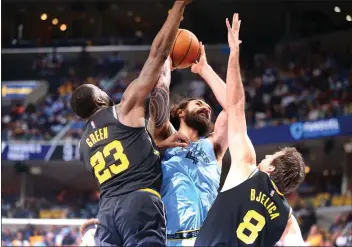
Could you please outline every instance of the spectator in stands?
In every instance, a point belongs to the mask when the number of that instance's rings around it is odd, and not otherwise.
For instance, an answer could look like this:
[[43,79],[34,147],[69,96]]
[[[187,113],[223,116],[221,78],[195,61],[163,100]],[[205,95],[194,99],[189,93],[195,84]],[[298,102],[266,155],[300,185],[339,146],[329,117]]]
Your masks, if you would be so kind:
[[2,244],[2,246],[6,246],[11,244],[13,240],[13,236],[9,229],[7,228],[5,228],[2,232],[2,238],[1,236],[2,242],[1,246]]
[[308,245],[309,246],[322,246],[323,244],[323,235],[320,229],[315,225],[314,224],[311,228],[307,238],[306,242]]
[[29,243],[27,239],[26,241],[23,237],[23,236],[22,232],[17,232],[15,237],[13,241],[12,242],[12,246],[29,246]]

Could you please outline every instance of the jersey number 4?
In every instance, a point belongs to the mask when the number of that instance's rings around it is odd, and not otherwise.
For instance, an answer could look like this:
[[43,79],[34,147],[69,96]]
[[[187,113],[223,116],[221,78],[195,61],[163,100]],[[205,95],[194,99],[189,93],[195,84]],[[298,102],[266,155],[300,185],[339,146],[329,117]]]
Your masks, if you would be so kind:
[[[94,170],[95,175],[101,185],[103,183],[112,177],[112,174],[116,175],[128,169],[129,165],[129,161],[127,157],[123,152],[123,148],[120,141],[114,140],[108,144],[104,147],[103,152],[97,151],[90,159],[90,163]],[[113,154],[114,161],[120,161],[119,165],[113,164],[106,168],[105,167],[106,163],[105,158]],[[114,153],[112,154],[112,150]]]
[[[244,242],[246,245],[252,244],[257,240],[258,234],[264,227],[266,223],[265,217],[264,217],[260,214],[254,210],[249,210],[246,214],[243,219],[243,221],[238,227],[236,231],[237,237],[237,238]],[[253,219],[258,223],[254,224],[251,221]],[[251,234],[247,235],[245,233],[245,229],[246,231]]]

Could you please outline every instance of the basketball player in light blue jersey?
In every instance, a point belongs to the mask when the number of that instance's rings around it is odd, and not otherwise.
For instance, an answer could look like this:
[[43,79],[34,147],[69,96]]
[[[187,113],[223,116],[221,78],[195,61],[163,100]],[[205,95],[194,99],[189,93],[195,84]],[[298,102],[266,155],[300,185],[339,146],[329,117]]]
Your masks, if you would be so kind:
[[162,162],[163,178],[161,193],[166,212],[168,242],[168,246],[191,246],[194,242],[198,232],[209,210],[217,195],[220,180],[221,166],[222,159],[228,147],[227,134],[226,93],[226,85],[207,63],[203,45],[201,45],[201,56],[199,62],[192,66],[192,72],[200,75],[211,88],[220,104],[224,109],[218,117],[214,125],[211,121],[211,107],[201,99],[186,99],[181,101],[170,110],[169,96],[170,74],[170,64],[165,64],[163,73],[151,95],[150,106],[150,118],[148,122],[148,128],[158,147],[162,149],[163,145],[157,145],[169,136],[177,132],[182,138],[186,138],[189,145],[181,147],[168,148],[165,152]]

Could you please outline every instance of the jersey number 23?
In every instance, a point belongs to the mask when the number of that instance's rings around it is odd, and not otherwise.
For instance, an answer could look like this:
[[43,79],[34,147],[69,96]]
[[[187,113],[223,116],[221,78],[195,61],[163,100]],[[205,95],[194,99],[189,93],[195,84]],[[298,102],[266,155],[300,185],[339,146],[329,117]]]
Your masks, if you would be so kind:
[[[94,170],[95,175],[99,182],[101,184],[110,179],[113,175],[116,175],[126,170],[129,166],[129,161],[127,157],[123,152],[124,151],[120,141],[114,140],[108,144],[103,148],[103,152],[99,151],[92,155],[90,159],[90,163]],[[106,162],[106,158],[112,154],[115,161],[120,161],[120,164],[113,164],[105,168]]]

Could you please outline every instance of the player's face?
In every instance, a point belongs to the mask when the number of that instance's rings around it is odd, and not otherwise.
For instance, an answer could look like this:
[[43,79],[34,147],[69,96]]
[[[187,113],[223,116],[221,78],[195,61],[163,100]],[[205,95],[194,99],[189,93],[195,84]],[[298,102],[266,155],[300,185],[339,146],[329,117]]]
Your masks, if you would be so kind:
[[107,93],[100,89],[98,90],[100,90],[99,93],[100,94],[99,97],[107,106],[113,106],[114,104],[113,100],[107,95]]
[[209,105],[203,101],[201,100],[193,100],[191,101],[190,101],[187,107],[187,110],[193,114],[197,114],[200,117],[211,120],[211,109]]
[[266,155],[264,159],[259,163],[258,168],[259,169],[262,171],[270,174],[275,168],[276,167],[272,166],[272,161],[277,157],[281,155],[283,155],[282,150],[271,155]]
[[211,121],[211,110],[210,106],[203,101],[199,100],[192,100],[194,101],[190,101],[185,111],[184,120],[187,125],[192,128],[197,130],[199,136],[204,136],[208,134],[212,131],[213,125]]

